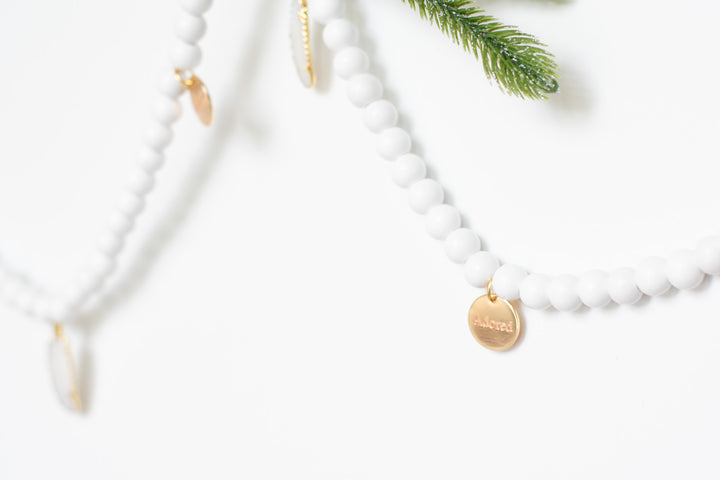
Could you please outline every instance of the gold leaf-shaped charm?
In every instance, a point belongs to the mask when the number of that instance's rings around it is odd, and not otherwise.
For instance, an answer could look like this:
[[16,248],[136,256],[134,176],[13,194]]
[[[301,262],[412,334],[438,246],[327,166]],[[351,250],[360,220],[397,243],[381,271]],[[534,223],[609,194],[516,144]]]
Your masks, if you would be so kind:
[[197,76],[193,75],[186,83],[188,89],[190,93],[192,103],[197,116],[202,123],[207,126],[212,125],[214,117],[213,107],[207,87],[205,85]]
[[55,327],[55,338],[50,342],[49,354],[50,370],[54,386],[62,404],[69,409],[78,412],[82,411],[82,404],[80,394],[75,362],[70,344],[61,325],[57,324]]

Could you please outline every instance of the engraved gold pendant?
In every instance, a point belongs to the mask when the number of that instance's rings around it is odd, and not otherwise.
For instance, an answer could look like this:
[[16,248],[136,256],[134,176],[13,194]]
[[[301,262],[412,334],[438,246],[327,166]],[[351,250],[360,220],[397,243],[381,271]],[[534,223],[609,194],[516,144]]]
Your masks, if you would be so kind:
[[212,124],[214,119],[214,112],[208,89],[204,83],[194,73],[188,78],[182,76],[181,72],[176,70],[174,75],[178,81],[183,84],[190,94],[192,104],[195,112],[198,118],[204,125],[208,126]]
[[520,333],[521,323],[516,310],[507,300],[503,299],[492,293],[492,279],[488,284],[487,293],[476,299],[471,306],[468,317],[469,326],[472,334],[478,343],[491,350],[500,351],[510,349],[516,342]]
[[290,37],[293,60],[301,83],[307,88],[311,88],[315,85],[316,79],[314,71],[311,51],[310,30],[307,0],[291,0]]

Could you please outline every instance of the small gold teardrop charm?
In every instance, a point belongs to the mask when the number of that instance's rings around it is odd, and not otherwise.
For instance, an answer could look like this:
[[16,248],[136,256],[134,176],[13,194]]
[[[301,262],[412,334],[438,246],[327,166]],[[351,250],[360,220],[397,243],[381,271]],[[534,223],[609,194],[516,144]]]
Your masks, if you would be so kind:
[[208,89],[202,80],[194,74],[189,78],[183,77],[179,71],[175,71],[176,78],[186,87],[190,94],[192,104],[198,118],[204,125],[208,126],[212,124],[214,119],[214,112]]
[[471,332],[478,343],[491,350],[500,351],[510,349],[516,342],[520,333],[521,323],[517,312],[510,302],[492,293],[492,280],[488,285],[487,294],[481,296],[471,305],[468,317],[468,321]]

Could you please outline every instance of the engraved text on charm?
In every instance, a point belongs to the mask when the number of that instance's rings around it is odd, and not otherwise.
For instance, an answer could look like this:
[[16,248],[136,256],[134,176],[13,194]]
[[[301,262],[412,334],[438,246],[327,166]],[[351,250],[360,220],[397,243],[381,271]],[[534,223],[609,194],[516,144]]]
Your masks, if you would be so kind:
[[475,339],[482,345],[492,350],[507,350],[515,344],[519,336],[520,330],[520,321],[516,311],[508,301],[491,294],[487,294],[480,297],[471,305],[468,318],[470,329]]

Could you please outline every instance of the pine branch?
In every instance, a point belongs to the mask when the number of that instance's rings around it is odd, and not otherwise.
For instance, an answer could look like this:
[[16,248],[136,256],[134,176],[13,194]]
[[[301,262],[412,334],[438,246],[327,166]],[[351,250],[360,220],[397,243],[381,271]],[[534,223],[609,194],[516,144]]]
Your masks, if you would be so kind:
[[505,25],[475,6],[468,0],[401,0],[417,11],[421,17],[435,23],[440,30],[482,62],[487,78],[494,80],[503,91],[523,98],[540,99],[558,90],[557,67],[553,57],[535,37],[521,32],[514,27]]

